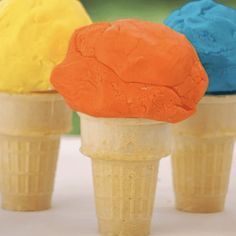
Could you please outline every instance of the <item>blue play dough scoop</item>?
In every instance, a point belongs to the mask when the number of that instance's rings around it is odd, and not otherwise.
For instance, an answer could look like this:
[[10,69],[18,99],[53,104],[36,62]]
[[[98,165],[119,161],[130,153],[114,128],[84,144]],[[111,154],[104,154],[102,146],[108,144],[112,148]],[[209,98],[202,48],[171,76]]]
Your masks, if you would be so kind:
[[200,0],[198,1],[193,1],[187,4],[180,9],[174,12],[165,20],[165,24],[177,31],[186,35],[186,36],[196,48],[202,63],[208,73],[209,79],[209,86],[206,94],[213,95],[236,94],[236,10],[217,3],[211,0]]

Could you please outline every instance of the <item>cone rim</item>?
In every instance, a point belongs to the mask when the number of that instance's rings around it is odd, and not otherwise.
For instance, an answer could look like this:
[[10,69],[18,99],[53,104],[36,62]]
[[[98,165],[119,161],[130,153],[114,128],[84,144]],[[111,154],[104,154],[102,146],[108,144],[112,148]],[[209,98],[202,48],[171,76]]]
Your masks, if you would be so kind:
[[206,95],[201,99],[200,104],[223,104],[236,103],[236,95]]
[[58,92],[54,91],[44,91],[40,92],[24,93],[12,93],[0,92],[0,100],[18,100],[16,101],[23,100],[21,101],[30,100],[43,101],[47,101],[51,99],[57,101],[63,101],[63,98]]
[[122,125],[128,125],[126,126],[133,125],[131,126],[135,125],[139,126],[140,125],[158,125],[156,124],[168,125],[168,123],[166,122],[154,120],[141,118],[130,118],[126,117],[122,118],[110,117],[97,117],[80,112],[77,112],[77,114],[81,117],[79,118],[84,118],[92,120],[103,121],[111,123],[116,123]]

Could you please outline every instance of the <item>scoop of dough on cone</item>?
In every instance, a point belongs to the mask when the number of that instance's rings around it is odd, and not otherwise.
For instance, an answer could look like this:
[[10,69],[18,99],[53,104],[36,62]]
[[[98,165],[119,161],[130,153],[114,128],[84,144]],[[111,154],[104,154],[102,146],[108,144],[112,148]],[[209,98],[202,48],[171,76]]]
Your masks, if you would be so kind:
[[72,108],[80,113],[81,121],[81,151],[92,159],[97,215],[100,233],[105,236],[149,236],[156,188],[159,160],[170,154],[171,144],[169,126],[168,122],[177,122],[187,118],[195,112],[196,105],[203,95],[207,85],[207,76],[199,61],[196,52],[188,41],[181,35],[162,25],[138,20],[121,20],[110,23],[98,23],[78,30],[73,34],[67,56],[63,62],[54,69],[51,80],[56,90],[60,92]]
[[0,176],[3,205],[5,209],[21,211],[35,211],[48,209],[51,205],[51,200],[60,139],[61,135],[70,129],[71,110],[67,106],[61,96],[54,91],[50,82],[50,75],[54,66],[62,60],[65,55],[70,36],[76,28],[90,24],[91,20],[83,6],[79,1],[73,0],[40,0],[21,0],[1,0],[0,5],[0,69],[1,73],[0,86],[0,103],[1,107],[0,116]]

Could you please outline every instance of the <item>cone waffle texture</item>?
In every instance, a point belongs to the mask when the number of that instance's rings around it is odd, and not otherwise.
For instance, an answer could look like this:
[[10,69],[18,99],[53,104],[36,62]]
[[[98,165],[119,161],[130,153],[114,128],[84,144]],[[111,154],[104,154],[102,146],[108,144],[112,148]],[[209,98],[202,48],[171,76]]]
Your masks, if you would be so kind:
[[92,158],[94,184],[96,203],[97,215],[100,233],[105,236],[149,236],[154,202],[159,161],[161,157],[166,156],[170,153],[170,144],[165,144],[169,139],[169,132],[168,125],[158,122],[139,119],[110,119],[95,118],[84,115],[81,115],[82,152]]
[[232,159],[233,155],[234,139],[236,132],[236,96],[219,96],[217,97],[205,97],[199,105],[197,113],[190,119],[174,126],[173,130],[174,138],[174,143],[172,157],[173,175],[176,198],[176,206],[179,210],[196,213],[211,213],[223,211],[228,188]]
[[112,235],[114,231],[119,235],[148,235],[149,233],[153,208],[158,167],[158,161],[152,161],[131,162],[123,161],[113,161],[93,160],[93,167],[94,183],[96,198],[96,202],[98,219],[100,231],[101,232],[106,235]]
[[20,95],[0,94],[0,102],[2,110],[0,113],[0,172],[1,182],[2,204],[3,208],[10,210],[23,211],[35,211],[48,209],[51,205],[51,201],[54,183],[54,179],[57,161],[58,151],[60,140],[60,135],[70,128],[70,122],[71,112],[65,104],[63,100],[58,94],[53,93],[51,94],[40,94]]

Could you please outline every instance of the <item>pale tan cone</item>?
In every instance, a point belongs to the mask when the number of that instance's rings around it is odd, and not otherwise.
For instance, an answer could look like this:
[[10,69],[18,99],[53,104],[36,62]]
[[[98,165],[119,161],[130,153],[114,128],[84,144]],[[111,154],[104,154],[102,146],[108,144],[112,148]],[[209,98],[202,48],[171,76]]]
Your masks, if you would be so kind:
[[92,158],[93,173],[97,213],[100,233],[105,236],[145,236],[149,235],[154,202],[157,178],[159,159],[170,154],[170,144],[169,140],[170,136],[169,127],[167,124],[150,120],[138,119],[98,118],[80,114],[81,120],[82,153]]
[[189,119],[174,126],[173,130],[174,144],[172,158],[174,185],[176,196],[176,206],[179,210],[196,213],[210,213],[219,212],[224,210],[225,200],[228,188],[233,153],[234,141],[236,134],[236,96],[207,96],[203,98],[198,107],[197,113]]
[[50,208],[53,189],[60,137],[61,134],[69,130],[71,125],[71,112],[64,102],[60,94],[53,93],[46,93],[23,95],[15,95],[0,93],[0,174],[1,182],[2,204],[3,208],[10,210],[23,211],[33,211],[44,210]]

